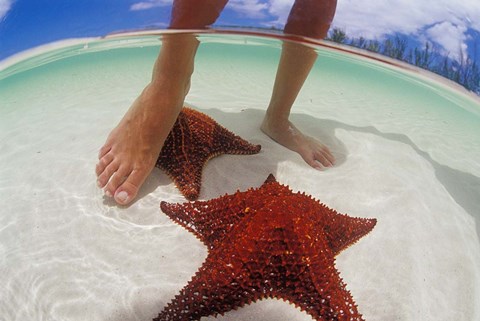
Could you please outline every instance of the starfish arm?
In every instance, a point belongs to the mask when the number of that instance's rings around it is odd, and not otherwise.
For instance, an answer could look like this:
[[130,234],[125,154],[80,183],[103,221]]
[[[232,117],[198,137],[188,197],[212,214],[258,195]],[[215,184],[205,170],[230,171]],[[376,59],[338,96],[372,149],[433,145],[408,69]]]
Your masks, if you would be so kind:
[[182,167],[175,165],[169,167],[163,166],[157,166],[165,171],[185,198],[190,201],[195,200],[199,197],[201,187],[201,183],[202,173],[203,167],[206,162],[202,162],[197,160],[195,163],[188,161],[185,162]]
[[163,309],[155,320],[168,321],[188,321],[199,320],[204,316],[216,316],[241,307],[256,301],[262,298],[262,291],[258,291],[258,288],[245,283],[249,278],[248,270],[243,269],[244,264],[239,260],[228,249],[224,248],[222,250],[211,252],[202,266],[192,279],[168,305]]
[[333,265],[329,268],[321,267],[321,276],[313,273],[319,273],[318,266],[312,265],[310,268],[318,271],[314,272],[308,271],[302,275],[301,279],[292,278],[286,282],[287,286],[273,291],[271,297],[282,299],[289,302],[308,314],[315,320],[326,320],[365,321],[359,312],[350,292],[346,290],[345,285]]
[[[277,254],[283,245],[282,265],[276,270],[285,270],[285,275],[280,274],[280,282],[276,283],[283,285],[274,289],[273,296],[288,300],[318,320],[353,320],[358,321],[363,320],[357,309],[351,294],[346,290],[345,286],[336,269],[334,263],[336,253],[331,247],[324,230],[326,222],[324,221],[318,224],[318,211],[312,205],[314,201],[309,197],[297,193],[283,199],[288,201],[283,205],[279,200],[277,206],[272,202],[272,207],[277,209],[274,216],[278,223],[272,223],[268,220],[264,221],[263,225],[270,225],[270,230],[275,231],[275,238],[270,238],[277,246]],[[332,221],[332,226],[343,225],[344,221],[338,221],[336,216]],[[356,241],[360,236],[354,240],[350,239],[350,243]],[[274,249],[270,249],[269,253],[275,253]]]
[[209,249],[213,248],[216,243],[222,240],[237,223],[251,210],[246,201],[249,198],[245,196],[251,193],[251,190],[244,192],[237,192],[231,195],[227,195],[208,201],[198,201],[180,204],[161,202],[160,206],[163,212],[174,221],[188,230],[204,243]]
[[300,253],[302,256],[291,256],[284,258],[283,261],[288,263],[287,273],[281,276],[281,287],[276,287],[272,292],[272,297],[280,298],[293,304],[298,308],[310,315],[316,320],[335,320],[362,321],[363,319],[359,313],[350,292],[346,290],[346,286],[335,267],[334,260],[334,253],[329,249],[325,237],[312,242],[307,242],[303,240],[299,249],[292,249],[292,252]]
[[322,204],[320,206],[327,223],[323,224],[323,230],[329,246],[336,255],[350,246],[354,244],[361,238],[366,235],[375,227],[377,220],[373,219],[351,217],[344,214],[340,214]]
[[314,305],[316,312],[311,312],[313,316],[315,313],[320,313],[320,316],[325,320],[337,320],[360,321],[364,320],[359,312],[351,294],[346,288],[346,286],[339,274],[334,265],[333,259],[326,267],[324,262],[316,262],[312,264],[312,280],[315,285],[318,294],[319,292],[321,297],[320,304]]
[[202,131],[195,131],[198,140],[206,142],[209,147],[210,159],[221,154],[255,154],[259,152],[262,146],[258,145],[254,145],[243,139],[239,136],[230,131],[218,123],[207,115],[192,109],[186,108],[190,116],[191,126],[203,126]]
[[253,145],[221,126],[210,117],[202,113],[189,108],[183,108],[176,121],[165,142],[157,161],[156,166],[166,172],[174,182],[183,195],[189,200],[193,200],[197,199],[200,193],[202,171],[208,160],[221,154],[254,154],[260,151],[260,145]]
[[254,145],[245,140],[231,132],[222,126],[217,125],[214,131],[213,150],[220,154],[231,154],[246,155],[257,154],[261,149],[261,145]]

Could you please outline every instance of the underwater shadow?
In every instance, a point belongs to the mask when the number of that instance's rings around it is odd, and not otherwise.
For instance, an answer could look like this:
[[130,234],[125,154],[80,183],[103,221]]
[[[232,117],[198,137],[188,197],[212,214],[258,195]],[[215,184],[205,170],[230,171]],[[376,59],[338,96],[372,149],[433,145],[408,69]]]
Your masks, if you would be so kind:
[[[372,126],[355,126],[332,120],[322,119],[303,114],[293,114],[292,119],[302,130],[304,125],[308,125],[307,134],[313,136],[323,142],[334,151],[337,161],[337,166],[342,164],[348,158],[348,152],[345,145],[334,136],[337,129],[375,135],[384,139],[406,144],[425,160],[432,165],[436,177],[455,201],[475,220],[477,235],[480,235],[480,203],[475,201],[480,193],[480,178],[468,173],[451,168],[436,161],[426,152],[421,149],[407,136],[403,134],[382,132]],[[213,118],[219,123],[238,135],[255,144],[276,144],[258,129],[265,113],[261,110],[247,109],[240,112],[227,112],[216,109],[201,110]],[[262,157],[263,164],[261,168],[262,173],[258,173],[257,177],[244,177],[245,184],[257,187],[259,180],[263,180],[269,172],[274,174],[277,172],[278,164],[286,158],[291,158],[292,155],[278,154],[274,157]],[[146,185],[139,194],[139,198],[143,197],[160,186],[170,184],[170,179],[165,174],[158,170],[154,170]],[[161,308],[157,311],[155,307],[162,307],[170,301],[159,299],[153,302],[134,303],[133,311],[153,311],[160,312]],[[116,311],[110,320],[124,320],[131,321],[140,319],[128,311]],[[201,199],[206,199],[219,196],[204,191]],[[247,161],[250,156],[241,157]],[[228,162],[227,158],[221,162]],[[238,179],[232,176],[232,180]]]
[[[317,118],[311,115],[292,113],[292,121],[298,126],[300,130],[307,128],[305,133],[317,139],[328,146],[336,158],[336,162],[335,166],[339,166],[345,161],[348,156],[348,152],[345,146],[335,135],[336,129],[372,134],[387,140],[403,143],[411,147],[413,150],[433,167],[435,176],[459,206],[460,206],[474,219],[476,227],[477,237],[480,238],[480,202],[476,201],[480,193],[480,178],[472,174],[441,164],[432,158],[429,153],[419,148],[407,135],[403,134],[383,132],[372,126],[355,126],[332,120]],[[206,112],[221,123],[223,122],[228,123],[228,118],[234,118],[231,122],[236,124],[244,122],[250,122],[254,123],[256,128],[259,128],[264,115],[264,111],[255,109],[246,109],[239,113],[229,113],[216,109],[208,109]],[[279,158],[266,158],[271,172],[275,174],[278,163],[285,159]],[[276,144],[258,129],[259,134],[252,135],[258,139],[258,135],[263,135],[265,139],[273,144]],[[250,128],[250,132],[254,131]]]
[[436,177],[459,206],[460,206],[474,219],[476,227],[477,237],[480,238],[480,202],[477,201],[480,194],[480,178],[474,175],[450,167],[446,165],[441,164],[433,159],[429,154],[421,149],[407,136],[403,134],[382,132],[372,126],[361,127],[350,125],[333,120],[317,119],[311,116],[302,114],[296,114],[295,118],[303,123],[318,122],[319,126],[322,126],[328,135],[334,136],[335,129],[342,129],[350,131],[354,131],[376,135],[385,139],[403,143],[409,145],[415,152],[432,165]]
[[[332,120],[316,118],[310,115],[293,113],[292,117],[293,121],[302,130],[306,127],[305,133],[317,139],[329,147],[336,159],[335,167],[341,165],[349,155],[345,146],[335,135],[336,129],[372,134],[387,140],[403,143],[408,145],[420,156],[432,165],[436,177],[456,202],[475,220],[477,234],[480,238],[480,202],[475,201],[480,193],[480,178],[468,173],[450,167],[437,162],[426,152],[422,150],[407,136],[403,134],[382,132],[372,126],[355,126]],[[264,111],[257,109],[243,109],[238,112],[226,112],[216,108],[209,109],[195,108],[210,116],[220,124],[251,143],[263,145],[260,153],[267,153],[270,145],[278,145],[259,129],[264,116]],[[298,154],[285,148],[285,152],[275,153],[276,157],[261,157],[262,163],[254,177],[241,177],[242,184],[238,186],[239,190],[260,186],[270,173],[276,174],[279,163]],[[155,168],[140,190],[136,201],[146,196],[160,186],[165,186],[171,183],[170,178],[160,170]],[[220,196],[204,190],[202,185],[201,199],[208,199]],[[248,166],[248,154],[235,162]],[[201,177],[203,182],[206,177]],[[114,205],[106,201],[110,205]]]
[[[232,174],[231,180],[236,182],[231,184],[230,189],[243,191],[251,187],[259,187],[271,173],[277,173],[278,163],[296,156],[298,162],[304,164],[299,155],[277,144],[260,130],[260,125],[264,115],[264,112],[260,110],[246,109],[239,112],[227,112],[217,109],[207,109],[195,108],[208,115],[224,127],[253,144],[259,144],[263,147],[260,153],[261,158],[252,160],[252,157],[259,155],[241,155],[234,158],[227,154],[217,156],[207,162],[202,175],[202,188],[199,199],[209,199],[221,196],[213,191],[209,191],[205,186],[205,181],[211,177],[205,177],[205,170],[209,165],[209,163],[217,162],[215,166],[220,168],[247,167],[256,163],[254,167],[256,172],[252,175],[248,175],[236,176]],[[118,205],[112,198],[104,197],[103,204],[110,207],[129,207],[156,190],[158,187],[170,185],[173,181],[161,170],[155,167],[140,189],[134,201],[130,204],[126,206]],[[346,150],[344,144],[329,132],[324,131],[323,125],[316,127],[315,131],[308,133],[324,143],[331,148],[336,158],[336,165],[341,164],[345,159]],[[281,153],[275,152],[276,155],[280,154],[286,157],[265,157],[266,150],[269,145],[278,146],[282,151]],[[311,167],[305,163],[306,169]],[[261,162],[261,166],[258,166],[258,162]],[[319,120],[311,120],[317,122]]]

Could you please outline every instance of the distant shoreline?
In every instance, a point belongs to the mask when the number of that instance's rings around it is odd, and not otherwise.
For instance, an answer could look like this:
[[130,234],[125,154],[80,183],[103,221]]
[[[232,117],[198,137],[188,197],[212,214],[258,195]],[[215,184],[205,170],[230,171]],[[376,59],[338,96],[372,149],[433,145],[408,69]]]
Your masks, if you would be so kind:
[[480,104],[480,96],[466,89],[461,85],[454,81],[428,70],[397,59],[391,58],[382,54],[373,52],[355,47],[350,45],[342,44],[328,40],[318,40],[310,38],[288,35],[284,35],[280,29],[270,28],[222,26],[222,29],[216,27],[204,30],[183,30],[155,29],[124,31],[114,32],[101,37],[71,38],[56,41],[25,50],[8,57],[0,61],[0,74],[9,68],[22,61],[50,51],[71,46],[78,45],[88,46],[89,43],[98,41],[104,39],[110,39],[139,36],[149,36],[182,32],[183,33],[188,32],[202,34],[230,34],[265,37],[283,40],[292,40],[299,41],[308,45],[318,46],[351,54],[383,63],[411,72],[419,74],[431,80],[458,91]]

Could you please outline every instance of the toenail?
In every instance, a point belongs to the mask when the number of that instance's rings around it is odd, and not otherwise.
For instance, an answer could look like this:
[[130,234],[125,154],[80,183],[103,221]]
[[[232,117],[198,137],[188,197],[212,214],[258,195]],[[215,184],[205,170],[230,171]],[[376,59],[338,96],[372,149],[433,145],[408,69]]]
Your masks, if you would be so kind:
[[115,198],[121,202],[123,202],[121,203],[127,202],[127,201],[129,197],[128,193],[124,191],[122,191],[117,193],[116,192]]
[[111,191],[110,193],[107,189],[107,191],[105,191],[105,195],[108,197],[112,197]]
[[103,187],[102,186],[101,181],[100,183],[100,179],[99,181],[98,179],[96,183],[99,188]]

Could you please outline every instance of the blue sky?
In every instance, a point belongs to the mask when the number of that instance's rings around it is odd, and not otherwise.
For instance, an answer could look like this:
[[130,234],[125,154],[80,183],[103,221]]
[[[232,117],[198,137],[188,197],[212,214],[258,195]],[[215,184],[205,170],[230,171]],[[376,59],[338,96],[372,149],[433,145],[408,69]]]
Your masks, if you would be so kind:
[[[101,36],[116,31],[150,28],[165,28],[169,20],[172,0],[0,0],[0,60],[18,52],[43,44],[62,39],[81,37]],[[381,40],[388,35],[401,34],[418,43],[432,42],[444,53],[453,58],[457,58],[476,55],[478,61],[480,57],[480,0],[338,0],[337,12],[332,25],[346,31],[347,35]],[[217,22],[217,25],[228,25],[270,27],[282,27],[294,0],[231,0]]]

